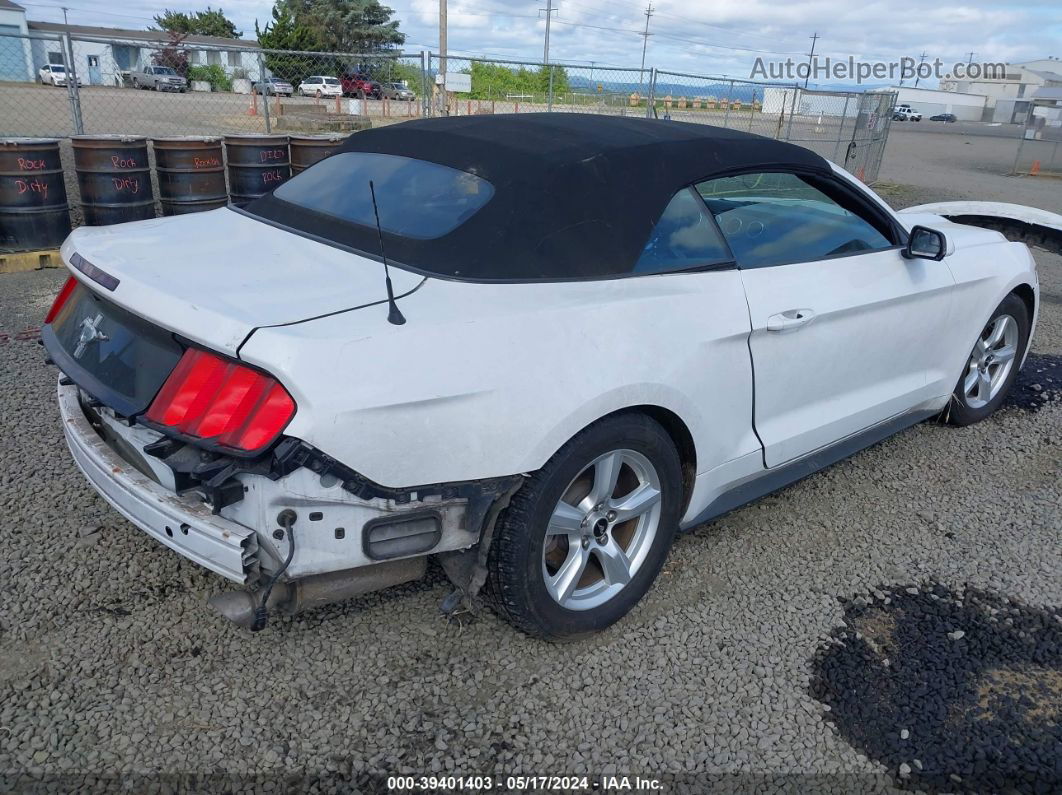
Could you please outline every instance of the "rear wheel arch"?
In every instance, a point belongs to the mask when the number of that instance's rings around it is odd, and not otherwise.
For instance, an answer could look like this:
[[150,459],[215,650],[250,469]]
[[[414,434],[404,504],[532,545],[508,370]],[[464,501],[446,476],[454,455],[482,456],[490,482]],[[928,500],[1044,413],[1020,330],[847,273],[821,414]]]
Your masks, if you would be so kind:
[[684,420],[672,410],[655,404],[639,404],[618,409],[597,417],[564,442],[558,450],[577,436],[596,424],[613,417],[626,414],[640,414],[648,417],[661,425],[672,441],[679,455],[682,473],[682,515],[684,515],[693,493],[697,469],[696,448],[692,433]]
[[669,409],[654,405],[639,405],[623,411],[646,414],[660,424],[671,438],[679,454],[682,470],[682,479],[683,495],[681,515],[685,515],[693,493],[697,470],[696,448],[691,431],[681,417]]

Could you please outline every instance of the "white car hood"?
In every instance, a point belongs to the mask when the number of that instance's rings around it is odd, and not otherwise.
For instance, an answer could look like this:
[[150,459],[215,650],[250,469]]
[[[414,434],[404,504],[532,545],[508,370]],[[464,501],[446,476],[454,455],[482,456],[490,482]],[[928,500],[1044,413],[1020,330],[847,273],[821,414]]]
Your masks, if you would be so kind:
[[[210,211],[102,227],[78,227],[63,244],[61,254],[73,274],[93,290],[138,315],[201,344],[233,355],[254,328],[287,324],[383,301],[386,294],[382,263],[280,229],[227,208]],[[69,264],[75,252],[94,266],[120,281],[111,292]],[[417,287],[424,278],[396,268],[390,270],[395,293],[399,297]]]

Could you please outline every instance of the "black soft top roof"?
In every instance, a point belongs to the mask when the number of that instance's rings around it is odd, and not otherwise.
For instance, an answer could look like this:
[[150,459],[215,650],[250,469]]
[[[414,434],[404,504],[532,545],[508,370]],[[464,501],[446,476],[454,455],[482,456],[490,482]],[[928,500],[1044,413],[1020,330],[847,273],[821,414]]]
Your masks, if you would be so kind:
[[[351,135],[338,152],[375,152],[425,160],[469,172],[489,181],[496,191],[486,205],[453,231],[437,239],[413,239],[385,233],[388,258],[405,267],[451,278],[491,281],[599,278],[630,273],[668,201],[685,185],[740,170],[781,168],[816,173],[830,173],[828,162],[808,149],[756,135],[702,124],[585,114],[542,113],[514,115],[482,115],[414,120]],[[247,206],[250,213],[336,243],[374,254],[379,250],[375,229],[315,213],[269,195]],[[352,185],[350,190],[366,190],[366,186]]]

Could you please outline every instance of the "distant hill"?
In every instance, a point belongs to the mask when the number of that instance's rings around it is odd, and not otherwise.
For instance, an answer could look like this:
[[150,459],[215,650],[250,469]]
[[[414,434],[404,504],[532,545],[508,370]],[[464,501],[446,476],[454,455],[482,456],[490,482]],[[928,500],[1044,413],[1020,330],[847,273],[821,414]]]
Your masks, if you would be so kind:
[[[747,102],[757,99],[762,100],[764,86],[735,81],[731,87],[729,81],[721,78],[709,79],[688,78],[682,82],[658,78],[655,91],[657,96],[689,97],[723,99],[729,95],[731,100]],[[572,90],[579,92],[602,93],[620,93],[627,94],[637,92],[644,96],[648,91],[648,84],[614,79],[615,73],[607,70],[594,75],[592,81],[589,75],[574,74],[568,69],[568,83]],[[862,85],[836,84],[809,84],[808,91],[862,92],[885,87],[888,84]]]

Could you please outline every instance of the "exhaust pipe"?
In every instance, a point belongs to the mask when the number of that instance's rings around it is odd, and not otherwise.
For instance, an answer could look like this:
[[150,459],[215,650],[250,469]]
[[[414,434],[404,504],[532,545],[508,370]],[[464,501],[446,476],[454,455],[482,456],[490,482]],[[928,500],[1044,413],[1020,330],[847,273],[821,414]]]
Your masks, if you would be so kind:
[[[364,594],[421,578],[426,572],[427,556],[419,556],[311,576],[291,581],[277,582],[270,592],[266,606],[270,610],[277,610],[291,616],[309,609],[342,601]],[[262,589],[254,590],[232,591],[213,596],[208,601],[209,605],[238,626],[250,629],[255,619],[256,610],[261,603]]]

